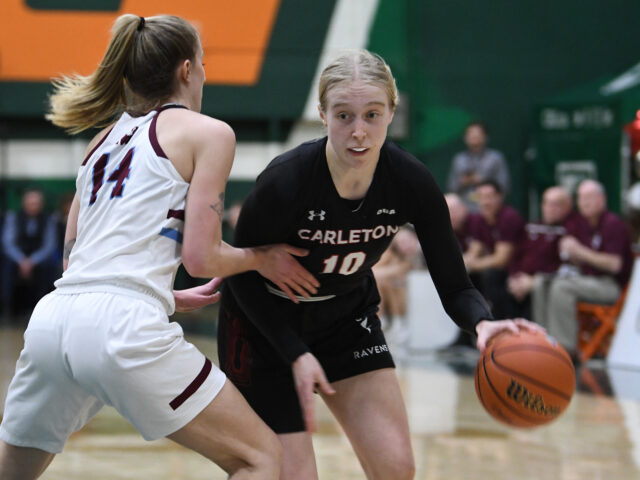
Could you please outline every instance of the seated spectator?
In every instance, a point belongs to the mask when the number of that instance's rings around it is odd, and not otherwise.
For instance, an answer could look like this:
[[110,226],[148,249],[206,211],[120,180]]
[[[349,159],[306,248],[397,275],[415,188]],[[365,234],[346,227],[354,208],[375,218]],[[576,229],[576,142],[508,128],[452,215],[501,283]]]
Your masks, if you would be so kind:
[[406,319],[407,303],[407,273],[415,268],[424,268],[424,263],[419,243],[414,230],[408,226],[402,226],[387,249],[383,254],[378,262],[372,269],[377,283],[380,297],[379,314],[390,341],[401,343],[408,341],[409,333]]
[[573,203],[569,192],[562,187],[554,186],[547,189],[543,194],[541,207],[542,217],[542,223],[528,223],[525,227],[525,237],[511,266],[508,281],[508,289],[512,296],[517,307],[516,316],[527,318],[531,318],[531,296],[536,297],[536,288],[544,292],[547,284],[559,268],[561,264],[558,248],[559,241],[565,235],[574,231],[578,213],[573,210]]
[[39,299],[52,288],[51,256],[56,247],[56,224],[54,218],[44,213],[44,199],[41,191],[35,188],[25,191],[22,197],[22,206],[20,211],[16,212],[11,211],[6,214],[2,238],[5,258],[2,279],[2,294],[4,313],[9,314],[15,313],[16,285],[22,286],[20,293],[24,295],[26,303],[25,308],[32,308]]
[[481,122],[472,122],[465,129],[464,139],[467,149],[454,156],[448,179],[448,190],[459,195],[471,211],[477,211],[476,187],[483,181],[492,180],[499,185],[502,192],[508,193],[510,178],[508,168],[503,154],[499,151],[487,148],[487,133],[486,128]]
[[466,262],[467,268],[475,285],[483,294],[490,304],[495,318],[514,318],[516,314],[515,307],[507,289],[508,269],[524,233],[524,221],[516,210],[504,204],[504,195],[499,185],[493,181],[485,181],[476,186],[476,191],[480,213],[472,227],[472,240],[469,247]]
[[560,257],[575,267],[569,274],[563,274],[562,269],[551,281],[548,291],[548,304],[544,305],[536,300],[534,304],[534,317],[538,323],[546,327],[550,334],[571,353],[576,355],[577,337],[576,301],[583,301],[607,304],[614,304],[629,279],[632,265],[632,258],[630,234],[627,225],[615,214],[607,210],[605,190],[601,184],[591,179],[580,182],[577,192],[577,205],[581,218],[576,227],[575,233],[562,238],[559,243]]

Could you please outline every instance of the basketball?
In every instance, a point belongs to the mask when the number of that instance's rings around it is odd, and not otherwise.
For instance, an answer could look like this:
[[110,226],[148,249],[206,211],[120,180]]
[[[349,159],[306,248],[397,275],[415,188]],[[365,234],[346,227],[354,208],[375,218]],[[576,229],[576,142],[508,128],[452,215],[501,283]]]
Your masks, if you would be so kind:
[[546,424],[556,419],[562,414],[569,404],[575,388],[575,369],[567,351],[553,339],[542,333],[522,332],[515,334],[508,332],[497,336],[487,347],[478,362],[475,372],[475,389],[480,402],[488,413],[501,422],[511,426],[522,427],[534,427]]

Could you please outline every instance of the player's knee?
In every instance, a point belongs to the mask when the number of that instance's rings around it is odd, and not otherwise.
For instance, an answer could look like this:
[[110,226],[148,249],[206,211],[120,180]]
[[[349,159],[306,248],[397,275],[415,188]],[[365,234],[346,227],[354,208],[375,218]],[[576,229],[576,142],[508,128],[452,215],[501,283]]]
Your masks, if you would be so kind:
[[380,460],[374,468],[371,476],[377,480],[389,479],[400,480],[412,480],[415,476],[415,463],[412,454],[409,452],[403,453],[399,453],[390,458],[386,456],[380,459]]
[[553,297],[561,297],[567,295],[573,295],[576,290],[576,287],[573,282],[570,281],[570,279],[558,278],[553,281],[550,286],[550,290],[549,294]]
[[279,478],[282,459],[282,446],[278,438],[273,432],[269,432],[269,433],[261,444],[258,451],[255,456],[254,461],[254,466],[257,471],[263,472],[264,475],[259,478]]
[[408,455],[403,458],[398,458],[391,466],[393,470],[387,478],[392,478],[400,480],[410,480],[414,479],[415,473],[415,464],[412,455]]

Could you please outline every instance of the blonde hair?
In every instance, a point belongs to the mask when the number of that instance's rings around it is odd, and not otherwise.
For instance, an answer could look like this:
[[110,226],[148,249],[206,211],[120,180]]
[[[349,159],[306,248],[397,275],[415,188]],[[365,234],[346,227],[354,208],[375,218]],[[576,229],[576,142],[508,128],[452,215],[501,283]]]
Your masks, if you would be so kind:
[[117,18],[112,28],[112,36],[104,56],[96,70],[88,76],[72,75],[53,80],[54,91],[49,98],[49,112],[45,116],[48,120],[74,134],[93,127],[105,126],[124,110],[139,114],[150,110],[166,101],[176,89],[175,71],[182,60],[194,60],[199,43],[197,30],[184,19],[175,16],[163,15],[145,18],[130,14],[126,14]]
[[366,50],[357,50],[345,53],[337,58],[322,71],[319,82],[319,103],[322,111],[326,113],[328,92],[337,85],[344,82],[351,82],[358,79],[368,83],[381,85],[387,94],[391,110],[394,110],[397,104],[398,94],[395,80],[389,67],[382,57]]

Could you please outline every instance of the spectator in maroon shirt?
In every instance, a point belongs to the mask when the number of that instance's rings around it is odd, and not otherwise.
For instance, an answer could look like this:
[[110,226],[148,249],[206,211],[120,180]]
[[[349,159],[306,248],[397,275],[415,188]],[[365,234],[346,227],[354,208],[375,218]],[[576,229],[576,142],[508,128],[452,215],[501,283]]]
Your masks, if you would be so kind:
[[563,237],[559,243],[560,256],[575,267],[574,273],[565,275],[558,273],[549,286],[547,308],[534,301],[534,318],[541,324],[569,351],[575,353],[577,341],[576,301],[583,301],[607,304],[613,304],[628,281],[632,265],[631,238],[627,225],[617,216],[606,209],[606,195],[603,187],[599,182],[589,179],[580,183],[577,192],[577,204],[581,217],[574,234]]
[[508,290],[513,297],[519,310],[517,315],[527,318],[531,317],[531,296],[536,297],[536,292],[540,289],[546,290],[548,283],[561,265],[558,247],[560,239],[569,233],[573,233],[579,214],[573,210],[573,204],[570,193],[563,187],[554,186],[547,189],[543,194],[541,206],[542,223],[528,223],[525,227],[525,233],[524,238],[511,265],[508,280]]
[[524,221],[516,210],[504,204],[504,196],[500,187],[496,182],[488,180],[481,183],[476,187],[476,194],[480,211],[478,219],[471,224],[472,238],[466,260],[466,264],[472,279],[491,305],[493,313],[497,318],[513,318],[518,314],[514,302],[507,289],[508,268],[523,237],[524,227]]

